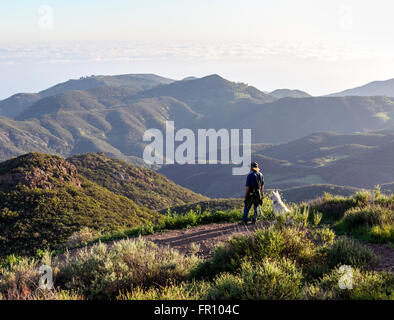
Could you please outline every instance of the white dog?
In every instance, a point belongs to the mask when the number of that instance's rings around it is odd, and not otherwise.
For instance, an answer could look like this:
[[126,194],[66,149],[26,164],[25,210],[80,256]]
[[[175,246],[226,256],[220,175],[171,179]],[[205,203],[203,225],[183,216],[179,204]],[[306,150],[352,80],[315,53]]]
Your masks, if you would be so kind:
[[272,194],[271,198],[273,201],[273,206],[274,212],[276,216],[280,215],[283,213],[291,212],[290,211],[286,206],[281,199],[280,195],[278,191],[273,191]]

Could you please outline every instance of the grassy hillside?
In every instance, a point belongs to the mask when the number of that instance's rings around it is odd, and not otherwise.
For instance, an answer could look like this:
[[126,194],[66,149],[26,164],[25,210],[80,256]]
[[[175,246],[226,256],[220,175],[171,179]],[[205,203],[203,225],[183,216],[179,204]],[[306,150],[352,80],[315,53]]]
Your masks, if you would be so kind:
[[13,253],[22,254],[34,254],[37,249],[55,249],[67,241],[72,234],[85,226],[101,232],[108,232],[127,227],[137,226],[149,222],[161,222],[162,216],[155,211],[139,206],[130,199],[113,193],[79,175],[74,165],[59,157],[36,153],[32,153],[0,163],[0,256]]
[[67,144],[61,137],[57,137],[34,121],[24,121],[22,122],[13,120],[0,116],[0,161],[29,152],[35,151],[40,152],[56,154],[62,154],[67,153],[68,148]]
[[19,114],[25,109],[37,101],[41,99],[41,95],[34,93],[19,93],[1,101],[0,102],[0,115],[10,118],[14,118]]
[[392,141],[394,138],[394,131],[381,131],[362,133],[341,134],[333,132],[317,132],[302,138],[283,144],[270,147],[262,146],[261,151],[257,149],[255,151],[256,154],[264,154],[271,157],[307,165],[317,166],[333,160],[343,158],[358,152],[361,152]]
[[198,212],[211,211],[211,212],[222,211],[241,210],[244,205],[243,199],[237,199],[228,198],[224,199],[213,199],[191,203],[183,205],[179,205],[173,206],[168,209],[164,209],[159,212],[165,214],[169,212],[175,214],[184,214],[190,211]]
[[393,125],[394,121],[394,99],[385,97],[311,97],[309,98],[284,98],[262,105],[255,105],[248,110],[249,116],[246,116],[233,119],[232,127],[241,128],[252,128],[253,132],[253,142],[278,143],[284,143],[316,132],[327,131],[342,133],[346,133],[361,132],[367,130],[376,130],[386,128]]
[[4,100],[0,101],[0,115],[1,115],[11,118],[15,118],[22,112],[41,99],[74,90],[87,90],[95,88],[108,86],[115,87],[127,87],[135,92],[152,88],[158,85],[171,83],[173,80],[165,78],[152,74],[124,74],[126,75],[108,76],[96,76],[82,77],[79,79],[72,79],[36,93],[18,93]]
[[93,153],[89,154],[77,155],[66,159],[70,162],[75,165],[79,173],[93,182],[117,194],[122,195],[132,200],[138,205],[158,210],[177,205],[183,205],[187,203],[206,200],[207,198],[177,185],[162,175],[151,170],[131,165],[123,161],[109,158],[102,154]]
[[237,83],[229,81],[215,74],[204,77],[187,81],[178,81],[167,85],[159,86],[147,91],[140,93],[141,96],[155,97],[162,96],[170,96],[175,98],[188,104],[198,112],[207,115],[211,115],[226,108],[231,108],[231,104],[244,100],[259,103],[270,102],[276,99],[260,91],[255,88],[242,83]]
[[142,139],[144,132],[150,128],[158,128],[164,130],[164,122],[169,119],[186,126],[195,122],[200,116],[183,103],[171,97],[148,98],[138,100],[134,102],[129,102],[135,92],[129,88],[101,87],[85,91],[72,91],[42,99],[26,110],[19,116],[17,124],[28,122],[34,122],[42,131],[49,132],[62,142],[53,146],[57,148],[61,146],[65,149],[61,154],[66,155],[102,151],[109,155],[119,158],[126,159],[131,156],[141,157],[145,144]]

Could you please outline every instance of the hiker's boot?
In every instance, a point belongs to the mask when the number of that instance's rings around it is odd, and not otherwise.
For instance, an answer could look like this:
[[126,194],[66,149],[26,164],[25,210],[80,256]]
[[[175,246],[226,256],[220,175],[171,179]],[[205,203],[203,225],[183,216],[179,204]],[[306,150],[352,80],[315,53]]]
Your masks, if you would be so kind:
[[247,222],[242,221],[238,224],[241,226],[247,226]]
[[257,224],[256,223],[256,220],[252,220],[251,223],[253,225]]

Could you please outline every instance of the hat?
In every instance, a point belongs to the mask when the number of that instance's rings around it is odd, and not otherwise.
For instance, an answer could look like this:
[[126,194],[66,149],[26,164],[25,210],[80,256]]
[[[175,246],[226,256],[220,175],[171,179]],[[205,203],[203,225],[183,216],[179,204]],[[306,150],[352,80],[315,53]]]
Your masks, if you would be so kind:
[[252,168],[258,168],[258,163],[256,162],[252,162],[250,166]]

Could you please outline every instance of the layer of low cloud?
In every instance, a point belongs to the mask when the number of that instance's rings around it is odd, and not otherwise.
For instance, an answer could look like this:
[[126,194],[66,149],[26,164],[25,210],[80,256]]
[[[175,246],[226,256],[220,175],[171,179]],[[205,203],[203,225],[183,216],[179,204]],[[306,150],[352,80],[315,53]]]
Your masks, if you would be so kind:
[[294,58],[315,61],[345,61],[357,59],[377,59],[392,56],[392,51],[379,51],[375,49],[358,47],[354,45],[331,46],[323,43],[290,43],[266,42],[258,44],[236,43],[211,44],[207,43],[182,43],[178,44],[156,43],[140,43],[109,42],[103,43],[31,44],[14,44],[0,46],[0,65],[6,65],[30,62],[39,63],[51,63],[49,64],[91,61],[99,62],[112,61],[130,61],[175,59],[190,60],[261,60],[275,58]]

